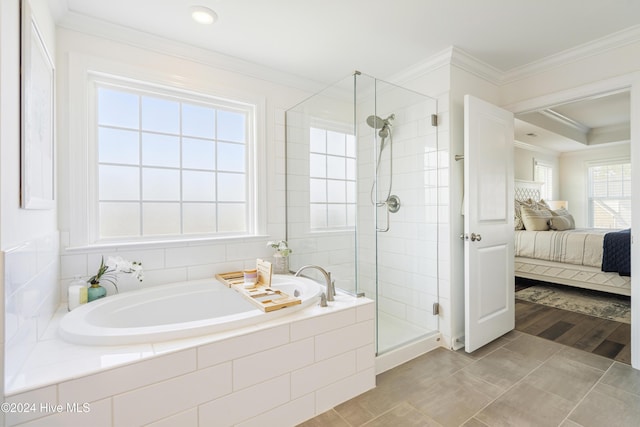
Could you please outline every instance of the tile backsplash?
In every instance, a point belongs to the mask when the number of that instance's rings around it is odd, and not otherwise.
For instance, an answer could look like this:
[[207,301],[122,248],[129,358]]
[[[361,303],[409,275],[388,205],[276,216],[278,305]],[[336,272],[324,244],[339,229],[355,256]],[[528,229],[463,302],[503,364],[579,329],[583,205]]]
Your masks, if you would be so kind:
[[10,382],[19,370],[21,365],[44,332],[47,325],[58,307],[60,301],[59,286],[59,240],[58,233],[54,232],[45,236],[24,242],[17,246],[3,252],[5,269],[4,275],[5,291],[5,383]]

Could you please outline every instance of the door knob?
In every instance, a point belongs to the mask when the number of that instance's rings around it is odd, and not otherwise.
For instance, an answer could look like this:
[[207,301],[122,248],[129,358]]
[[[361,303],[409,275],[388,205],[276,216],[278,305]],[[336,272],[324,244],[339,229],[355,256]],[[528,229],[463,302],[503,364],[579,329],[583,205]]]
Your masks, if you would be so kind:
[[470,239],[472,240],[470,241],[481,241],[481,235],[479,234],[471,233]]

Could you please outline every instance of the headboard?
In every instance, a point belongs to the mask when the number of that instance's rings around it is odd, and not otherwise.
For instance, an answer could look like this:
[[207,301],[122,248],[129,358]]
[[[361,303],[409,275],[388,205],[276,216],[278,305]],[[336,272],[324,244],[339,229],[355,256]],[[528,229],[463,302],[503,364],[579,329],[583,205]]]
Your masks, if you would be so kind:
[[530,199],[536,202],[540,200],[540,190],[543,184],[542,182],[528,181],[515,179],[514,192],[515,200],[524,202]]

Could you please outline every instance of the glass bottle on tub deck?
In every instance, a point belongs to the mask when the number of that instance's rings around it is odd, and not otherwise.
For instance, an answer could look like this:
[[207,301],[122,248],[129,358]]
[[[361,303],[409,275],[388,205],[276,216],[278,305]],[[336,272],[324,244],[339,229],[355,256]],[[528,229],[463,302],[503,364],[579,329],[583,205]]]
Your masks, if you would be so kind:
[[283,255],[279,252],[275,252],[273,256],[273,274],[289,274],[289,257]]

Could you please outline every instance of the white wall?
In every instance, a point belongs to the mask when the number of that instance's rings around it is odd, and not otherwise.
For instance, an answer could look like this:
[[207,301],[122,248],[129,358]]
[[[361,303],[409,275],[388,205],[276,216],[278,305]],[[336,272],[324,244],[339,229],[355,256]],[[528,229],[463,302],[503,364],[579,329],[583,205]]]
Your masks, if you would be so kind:
[[[5,350],[4,377],[13,375],[43,331],[43,327],[52,315],[59,302],[57,281],[59,264],[58,253],[57,210],[26,210],[20,208],[20,70],[19,66],[20,44],[20,31],[19,0],[0,1],[0,206],[0,248],[3,252],[4,265],[2,294],[4,298],[1,330],[5,332],[4,340]],[[32,11],[46,47],[55,59],[55,28],[46,0],[31,0]]]
[[514,178],[521,180],[534,181],[534,167],[535,161],[542,161],[552,167],[553,179],[553,199],[558,200],[566,200],[560,198],[561,188],[561,180],[560,153],[553,152],[548,150],[539,149],[533,146],[529,147],[523,144],[516,144],[514,151]]
[[[59,93],[59,169],[61,245],[64,249],[61,258],[61,276],[63,290],[73,275],[90,276],[97,269],[101,256],[118,254],[127,259],[141,261],[145,269],[143,287],[178,281],[211,277],[214,273],[239,270],[255,264],[255,258],[269,258],[273,250],[265,246],[268,240],[281,239],[285,237],[284,154],[284,111],[307,96],[305,92],[226,70],[211,64],[158,52],[162,46],[145,49],[107,39],[65,29],[58,29]],[[77,154],[86,149],[86,126],[80,105],[87,100],[77,95],[85,81],[78,77],[88,68],[106,68],[112,71],[149,78],[153,81],[180,87],[186,82],[193,87],[233,98],[257,100],[262,109],[259,114],[258,144],[265,154],[264,176],[260,180],[265,191],[259,195],[264,203],[258,215],[266,225],[261,236],[235,239],[131,245],[89,247],[74,225],[86,216],[82,209],[78,209],[74,197],[78,192],[78,180],[72,178],[73,169],[84,168],[87,161]]]

